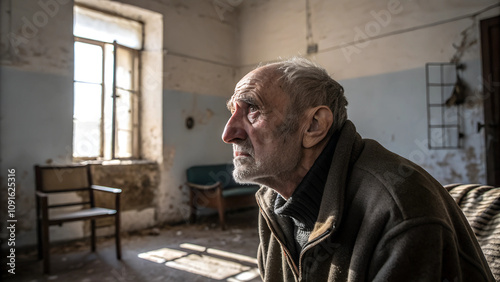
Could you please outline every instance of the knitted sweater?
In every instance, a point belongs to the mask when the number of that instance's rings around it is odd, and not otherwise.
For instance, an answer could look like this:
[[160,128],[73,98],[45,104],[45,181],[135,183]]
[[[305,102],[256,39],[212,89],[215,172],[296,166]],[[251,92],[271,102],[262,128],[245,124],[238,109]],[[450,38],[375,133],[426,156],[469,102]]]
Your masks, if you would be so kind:
[[260,272],[264,281],[468,281],[494,281],[483,254],[471,229],[462,212],[444,188],[419,166],[388,151],[375,141],[360,138],[351,122],[347,121],[340,133],[327,177],[316,222],[307,242],[300,252],[298,262],[295,262],[288,247],[287,240],[275,211],[275,204],[278,194],[268,187],[263,187],[255,194],[260,208],[259,225],[260,244],[258,251],[258,260]]

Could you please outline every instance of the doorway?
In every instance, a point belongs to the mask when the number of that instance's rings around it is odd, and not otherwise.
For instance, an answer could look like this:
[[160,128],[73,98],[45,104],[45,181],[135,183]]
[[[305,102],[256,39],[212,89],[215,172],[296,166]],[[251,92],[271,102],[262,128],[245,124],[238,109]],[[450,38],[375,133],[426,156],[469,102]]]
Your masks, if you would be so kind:
[[486,19],[480,22],[483,81],[484,102],[484,125],[485,137],[486,159],[487,184],[492,185],[496,187],[500,187],[500,50],[500,15],[492,18]]

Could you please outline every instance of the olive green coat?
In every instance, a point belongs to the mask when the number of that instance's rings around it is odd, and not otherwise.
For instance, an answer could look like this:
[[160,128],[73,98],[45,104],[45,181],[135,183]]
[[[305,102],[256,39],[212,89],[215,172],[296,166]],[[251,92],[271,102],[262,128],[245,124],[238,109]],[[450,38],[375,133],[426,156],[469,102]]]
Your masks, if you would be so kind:
[[439,281],[493,281],[493,277],[475,237],[466,219],[459,208],[444,188],[424,170],[412,162],[388,151],[373,140],[361,139],[352,123],[348,120],[341,131],[326,183],[317,221],[306,245],[300,255],[300,264],[296,265],[285,246],[285,231],[277,223],[273,209],[276,191],[264,186],[255,194],[260,208],[259,223],[260,244],[258,251],[259,270],[264,281],[276,282],[281,281]]

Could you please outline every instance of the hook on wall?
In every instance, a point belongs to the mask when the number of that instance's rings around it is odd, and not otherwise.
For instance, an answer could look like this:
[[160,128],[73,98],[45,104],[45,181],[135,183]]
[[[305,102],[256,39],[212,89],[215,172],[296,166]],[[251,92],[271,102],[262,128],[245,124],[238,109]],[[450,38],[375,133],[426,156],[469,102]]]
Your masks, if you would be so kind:
[[188,129],[192,129],[194,126],[194,118],[190,116],[186,118],[185,124]]

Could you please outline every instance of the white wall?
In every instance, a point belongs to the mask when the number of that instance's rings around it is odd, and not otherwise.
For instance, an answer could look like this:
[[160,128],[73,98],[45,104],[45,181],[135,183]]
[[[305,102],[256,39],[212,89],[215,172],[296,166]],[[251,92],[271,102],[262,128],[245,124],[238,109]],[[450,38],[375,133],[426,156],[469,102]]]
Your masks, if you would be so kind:
[[[416,1],[393,0],[375,1],[347,1],[309,0],[311,18],[307,18],[305,1],[257,1],[245,2],[240,12],[240,30],[239,45],[241,50],[239,78],[260,62],[268,62],[296,55],[304,55],[326,68],[334,78],[344,85],[349,103],[348,110],[349,118],[354,121],[362,137],[376,139],[389,149],[420,164],[442,183],[462,182],[466,183],[485,182],[484,136],[476,131],[476,123],[483,120],[481,95],[482,87],[478,23],[480,19],[500,14],[497,0],[468,1],[464,0]],[[449,62],[455,54],[467,67],[463,74],[465,80],[472,89],[471,96],[462,114],[464,139],[463,149],[431,150],[427,148],[427,122],[425,64],[429,62]],[[318,52],[308,56],[306,51],[309,41],[319,44]],[[463,42],[471,45],[459,54],[455,47]],[[307,24],[308,20],[310,24],[310,41],[307,38]]]
[[[162,189],[158,196],[159,221],[187,220],[189,215],[189,193],[184,184],[186,180],[186,169],[194,165],[230,163],[232,159],[232,147],[222,142],[221,138],[224,125],[229,117],[229,113],[225,105],[226,99],[221,97],[188,93],[174,90],[165,90],[163,107],[164,111],[163,121],[164,125],[164,156],[164,168],[162,176]],[[184,125],[187,117],[193,117],[195,126],[190,130]]]
[[[35,1],[2,1],[1,19],[9,19],[7,26],[2,21],[0,81],[0,143],[1,191],[6,191],[6,171],[10,168],[16,169],[16,235],[16,244],[21,245],[34,242],[35,213],[34,206],[34,176],[33,165],[39,163],[64,163],[70,161],[72,152],[73,81],[73,48],[72,23],[72,2],[60,0],[48,8],[41,6]],[[0,196],[2,209],[0,213],[3,227],[6,210],[6,192]],[[2,238],[6,229],[2,228]]]
[[[160,31],[163,39],[159,46],[150,45],[146,50],[146,58],[153,61],[158,51],[163,57],[160,67],[149,68],[141,80],[154,90],[159,85],[160,97],[146,97],[142,110],[147,115],[143,132],[143,156],[160,164],[161,176],[159,188],[154,206],[155,212],[142,213],[138,210],[135,215],[129,211],[123,216],[152,224],[181,221],[186,217],[187,193],[183,186],[186,168],[194,164],[231,161],[231,147],[222,145],[219,137],[227,115],[225,100],[232,92],[234,77],[234,62],[237,52],[235,37],[237,30],[235,22],[236,11],[225,12],[222,19],[209,0],[183,1],[177,0],[161,1],[124,1],[85,1],[90,5],[100,2],[105,9],[111,7],[114,12],[127,14],[127,10],[120,3],[134,5],[139,8],[154,11],[163,16],[163,26],[152,32]],[[2,172],[12,167],[16,169],[17,246],[35,244],[35,217],[33,164],[68,164],[72,159],[73,74],[73,41],[72,28],[73,0],[7,0],[1,2],[1,23],[0,110],[0,164]],[[81,237],[85,232],[85,224],[71,224],[62,231],[52,235],[54,240]],[[184,119],[188,114],[195,118],[195,128],[189,131],[185,130]],[[124,228],[133,229],[144,224],[132,224],[130,219]],[[1,174],[2,191],[6,190],[6,174]],[[201,103],[196,107],[191,107],[191,99],[198,99]],[[2,226],[5,222],[6,211],[2,210],[0,219]],[[6,193],[2,193],[0,200],[6,204]],[[2,239],[6,236],[5,228],[1,228]],[[172,148],[176,153],[173,159]]]

